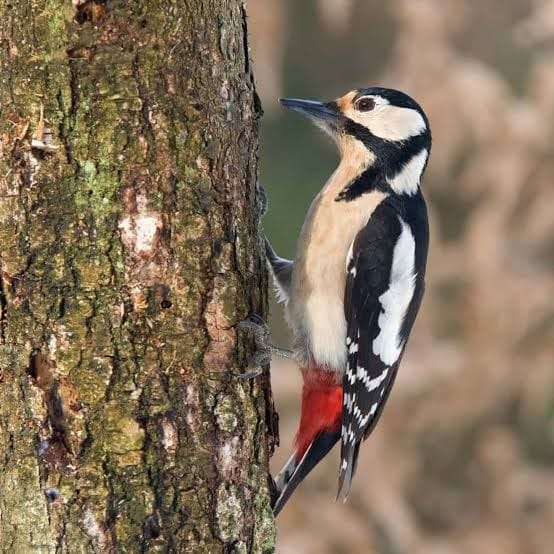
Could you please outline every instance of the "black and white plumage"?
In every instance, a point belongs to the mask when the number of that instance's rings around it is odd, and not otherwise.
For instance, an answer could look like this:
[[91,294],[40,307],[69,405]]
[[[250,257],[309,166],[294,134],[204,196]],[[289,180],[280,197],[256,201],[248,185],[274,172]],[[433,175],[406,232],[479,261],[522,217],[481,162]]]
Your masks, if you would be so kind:
[[405,203],[394,197],[387,198],[378,206],[366,225],[357,235],[347,262],[347,277],[345,293],[345,315],[347,322],[347,338],[348,356],[343,382],[343,402],[341,440],[341,460],[339,486],[348,495],[357,459],[359,446],[376,425],[394,381],[403,351],[423,296],[425,268],[428,244],[428,233],[424,202],[420,194],[407,201],[411,209],[406,209]]
[[279,511],[296,486],[337,440],[341,440],[341,459],[339,473],[339,495],[349,493],[361,442],[370,434],[382,412],[392,386],[423,296],[429,235],[425,203],[419,185],[429,157],[431,137],[427,118],[418,104],[404,93],[392,89],[371,88],[353,91],[333,102],[323,103],[301,100],[283,100],[284,105],[307,116],[336,140],[341,154],[340,165],[311,205],[300,236],[294,261],[279,258],[266,240],[266,251],[276,284],[286,302],[286,316],[295,338],[294,351],[304,376],[302,411],[295,452],[277,479],[280,494],[275,507]]

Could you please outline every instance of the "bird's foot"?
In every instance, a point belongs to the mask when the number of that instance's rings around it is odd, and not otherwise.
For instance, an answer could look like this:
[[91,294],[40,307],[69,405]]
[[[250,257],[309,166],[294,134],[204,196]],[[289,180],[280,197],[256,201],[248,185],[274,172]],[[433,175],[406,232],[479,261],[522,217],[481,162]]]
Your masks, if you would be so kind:
[[237,324],[237,329],[247,329],[252,332],[254,339],[256,350],[248,362],[248,366],[249,370],[239,375],[244,379],[251,379],[263,374],[263,366],[269,365],[273,355],[290,359],[293,358],[293,352],[289,350],[279,348],[274,346],[269,343],[270,330],[262,317],[257,314],[251,314],[246,320],[242,321]]
[[267,195],[263,186],[258,182],[256,184],[256,192],[260,215],[263,218],[267,212],[268,206],[268,202]]
[[257,314],[251,314],[247,319],[242,321],[237,324],[237,329],[247,329],[251,331],[253,336],[256,350],[252,356],[248,359],[248,370],[238,375],[243,379],[252,379],[262,374],[264,365],[268,365],[271,360],[271,351],[268,343],[269,337],[269,330],[263,319]]

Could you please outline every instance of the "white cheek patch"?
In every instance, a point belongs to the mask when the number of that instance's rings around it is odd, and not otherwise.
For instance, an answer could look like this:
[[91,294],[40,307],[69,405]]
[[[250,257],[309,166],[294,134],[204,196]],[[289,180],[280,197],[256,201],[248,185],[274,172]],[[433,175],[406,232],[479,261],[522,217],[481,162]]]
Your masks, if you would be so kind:
[[420,180],[428,157],[428,151],[424,148],[422,151],[412,157],[407,163],[403,165],[399,172],[392,178],[387,178],[387,181],[395,193],[412,195],[416,193],[419,187]]
[[399,219],[402,227],[402,231],[394,248],[389,288],[378,298],[383,310],[378,317],[379,333],[372,343],[373,354],[380,357],[383,363],[390,367],[398,360],[404,345],[400,335],[403,322],[413,296],[415,288],[415,240],[410,228],[400,217]]
[[394,106],[380,101],[376,101],[376,106],[374,110],[367,112],[360,112],[352,107],[345,114],[347,117],[365,127],[374,135],[382,139],[389,141],[402,141],[421,134],[427,127],[424,118],[417,110],[409,108]]

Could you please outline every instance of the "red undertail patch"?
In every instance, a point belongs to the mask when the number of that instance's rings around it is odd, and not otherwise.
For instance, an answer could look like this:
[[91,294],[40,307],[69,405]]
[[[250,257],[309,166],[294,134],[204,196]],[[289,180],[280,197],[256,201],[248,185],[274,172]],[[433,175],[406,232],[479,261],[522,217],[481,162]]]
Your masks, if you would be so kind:
[[295,440],[297,462],[301,459],[309,446],[320,431],[335,431],[340,428],[342,408],[342,386],[338,376],[333,372],[310,367],[310,369],[302,369],[303,381],[301,416],[299,428]]

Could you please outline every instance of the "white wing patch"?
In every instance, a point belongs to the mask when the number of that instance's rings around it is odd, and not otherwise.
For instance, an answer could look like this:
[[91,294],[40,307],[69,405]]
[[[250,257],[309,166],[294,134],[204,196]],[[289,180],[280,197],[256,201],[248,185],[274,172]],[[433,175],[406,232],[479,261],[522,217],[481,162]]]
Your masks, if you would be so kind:
[[[346,268],[347,272],[349,267],[352,261],[353,257],[353,250],[355,239],[354,237],[354,239],[351,243],[349,248],[346,260]],[[349,271],[349,272],[352,276],[354,279],[356,277],[357,271],[355,264],[352,264],[352,266]]]
[[382,385],[386,378],[388,374],[390,368],[385,368],[383,372],[378,376],[372,379],[366,370],[363,367],[359,366],[357,368],[357,378],[363,382],[368,392],[370,392],[378,388]]
[[348,266],[349,266],[353,258],[353,249],[355,240],[355,236],[349,247],[346,259],[346,270],[348,270]]
[[428,157],[428,151],[425,148],[415,155],[404,165],[396,176],[387,180],[388,183],[397,194],[405,194],[412,195],[416,193],[419,187],[419,183]]
[[389,287],[379,298],[382,308],[378,321],[380,332],[372,343],[373,354],[380,357],[383,363],[391,367],[400,356],[403,346],[400,333],[403,322],[415,289],[415,242],[414,237],[409,226],[399,217],[402,230],[394,249]]

